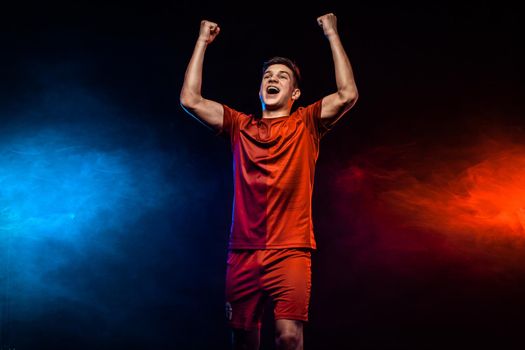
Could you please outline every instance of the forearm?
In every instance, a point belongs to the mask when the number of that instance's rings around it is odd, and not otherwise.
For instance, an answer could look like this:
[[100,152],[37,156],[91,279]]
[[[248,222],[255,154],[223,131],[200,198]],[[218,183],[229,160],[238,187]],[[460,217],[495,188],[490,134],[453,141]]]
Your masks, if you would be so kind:
[[196,43],[185,73],[183,85],[181,90],[180,99],[182,104],[190,106],[198,102],[202,97],[201,93],[202,81],[202,77],[204,58],[207,45],[206,41],[199,38]]
[[329,41],[335,70],[335,77],[337,89],[337,93],[345,100],[355,100],[357,97],[357,89],[351,64],[347,54],[337,33],[333,33],[326,37]]

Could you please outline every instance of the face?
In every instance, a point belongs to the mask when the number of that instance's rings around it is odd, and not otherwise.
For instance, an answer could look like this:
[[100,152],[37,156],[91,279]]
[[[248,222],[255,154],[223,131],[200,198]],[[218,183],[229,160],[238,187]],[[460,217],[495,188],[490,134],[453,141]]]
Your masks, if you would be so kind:
[[263,108],[269,110],[282,108],[284,106],[291,106],[295,100],[299,97],[299,89],[294,87],[293,73],[292,73],[291,69],[284,65],[280,64],[275,64],[268,67],[266,71],[264,72],[260,88],[259,95]]

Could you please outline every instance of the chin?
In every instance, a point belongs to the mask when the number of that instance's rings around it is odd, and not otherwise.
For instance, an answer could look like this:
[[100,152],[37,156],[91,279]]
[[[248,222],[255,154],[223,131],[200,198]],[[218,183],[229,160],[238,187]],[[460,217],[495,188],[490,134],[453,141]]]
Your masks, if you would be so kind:
[[267,107],[278,108],[282,106],[282,102],[281,104],[280,102],[275,100],[271,101],[266,100],[265,103]]
[[266,110],[276,110],[282,107],[280,106],[282,105],[277,104],[266,104]]

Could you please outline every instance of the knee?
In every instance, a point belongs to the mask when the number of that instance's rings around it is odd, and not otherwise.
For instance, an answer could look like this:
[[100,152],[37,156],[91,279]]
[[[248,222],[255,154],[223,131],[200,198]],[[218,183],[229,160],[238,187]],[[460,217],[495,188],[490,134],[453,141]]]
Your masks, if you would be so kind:
[[303,335],[298,332],[290,331],[285,331],[278,334],[276,340],[277,348],[280,349],[295,349],[301,344],[302,336]]

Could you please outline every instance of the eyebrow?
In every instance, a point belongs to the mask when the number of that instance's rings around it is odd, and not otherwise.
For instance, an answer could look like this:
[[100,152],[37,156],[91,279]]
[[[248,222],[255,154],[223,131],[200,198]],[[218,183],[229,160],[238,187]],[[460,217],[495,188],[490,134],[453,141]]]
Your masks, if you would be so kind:
[[[274,74],[279,74],[283,73],[289,76],[290,76],[292,75],[288,72],[283,70],[282,70],[275,72],[276,73]],[[264,75],[267,75],[269,73],[274,73],[274,72],[269,69],[265,71]]]

